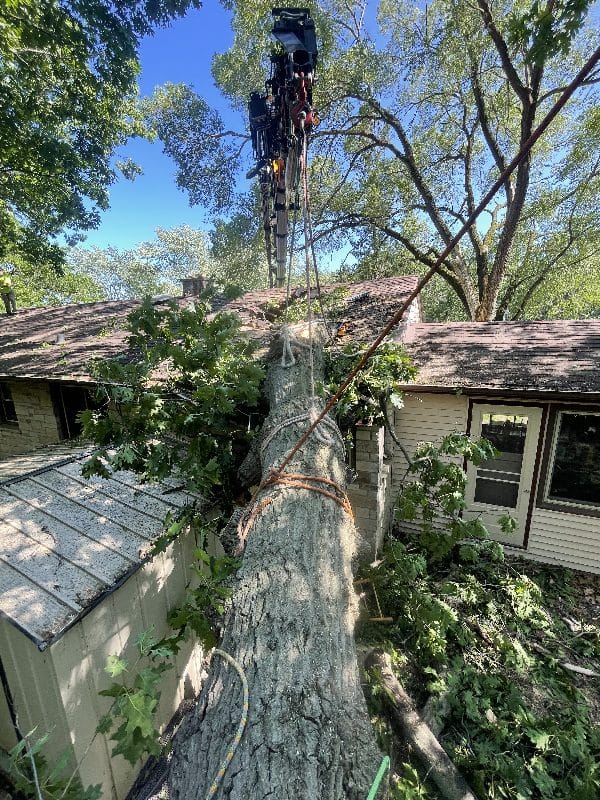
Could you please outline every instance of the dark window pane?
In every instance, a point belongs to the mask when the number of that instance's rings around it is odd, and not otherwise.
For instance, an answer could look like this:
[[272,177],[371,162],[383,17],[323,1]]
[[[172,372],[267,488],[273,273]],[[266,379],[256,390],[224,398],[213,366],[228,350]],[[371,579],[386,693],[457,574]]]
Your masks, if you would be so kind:
[[596,505],[600,505],[600,414],[580,414],[562,412],[559,417],[559,430],[556,442],[548,499],[561,500]]
[[513,483],[501,482],[485,478],[477,478],[476,483],[474,500],[477,502],[512,508],[516,508],[518,495],[519,483]]
[[494,414],[483,414],[481,435],[492,443],[496,448],[504,454],[509,453],[522,454],[524,449],[528,418],[520,415]]
[[17,422],[17,417],[13,400],[9,384],[5,382],[0,382],[0,424],[11,424]]
[[79,415],[81,411],[95,407],[94,403],[87,388],[81,386],[59,385],[51,385],[51,392],[55,413],[58,419],[61,438],[66,439],[73,438],[79,435],[82,427],[79,421]]
[[502,452],[497,458],[485,460],[479,468],[479,471],[483,469],[488,470],[495,470],[510,473],[519,476],[521,472],[523,456],[523,453],[506,452]]

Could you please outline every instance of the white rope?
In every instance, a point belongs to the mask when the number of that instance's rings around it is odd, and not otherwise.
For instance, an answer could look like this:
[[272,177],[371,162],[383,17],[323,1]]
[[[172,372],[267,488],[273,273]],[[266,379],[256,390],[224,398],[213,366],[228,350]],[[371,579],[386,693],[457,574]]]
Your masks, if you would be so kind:
[[281,366],[284,367],[292,366],[296,363],[296,359],[293,353],[291,345],[291,333],[288,325],[283,325],[281,331],[281,335],[283,343],[281,362]]
[[243,669],[239,662],[225,651],[215,648],[212,655],[217,654],[232,666],[233,666],[241,680],[243,689],[243,701],[241,718],[233,741],[226,755],[223,760],[206,796],[206,800],[211,800],[217,792],[220,784],[240,742],[247,722],[249,706],[249,693],[247,680]]
[[308,218],[308,190],[307,167],[307,137],[302,124],[303,138],[302,157],[301,168],[303,187],[303,212],[304,234],[305,267],[307,298],[309,339],[310,345],[310,378],[311,400],[314,404],[315,394],[314,367],[313,340],[313,320],[311,296],[310,261],[309,242],[310,238]]
[[[260,453],[262,458],[264,452],[275,436],[283,429],[293,424],[309,420],[311,424],[315,421],[318,413],[317,409],[313,406],[310,411],[290,417],[277,425],[264,440],[260,447]],[[345,448],[345,442],[335,422],[326,416],[315,429],[314,434],[318,441],[324,444],[331,444],[332,440],[331,436],[319,428],[324,424],[328,425],[333,434],[337,435],[341,443]]]

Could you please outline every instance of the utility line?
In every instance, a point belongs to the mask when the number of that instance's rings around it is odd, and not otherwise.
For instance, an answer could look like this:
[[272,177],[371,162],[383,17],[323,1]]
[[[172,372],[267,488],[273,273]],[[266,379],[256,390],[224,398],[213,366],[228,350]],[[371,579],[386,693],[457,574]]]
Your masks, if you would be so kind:
[[434,263],[363,355],[336,392],[272,474],[273,477],[281,476],[283,471],[326,415],[336,404],[358,373],[362,370],[385,339],[402,318],[405,312],[427,284],[438,272],[441,265],[469,229],[497,192],[505,183],[517,166],[521,163],[573,94],[600,60],[600,47],[598,47],[569,85],[565,89],[556,102],[526,141],[519,152],[503,171],[460,229],[437,258]]

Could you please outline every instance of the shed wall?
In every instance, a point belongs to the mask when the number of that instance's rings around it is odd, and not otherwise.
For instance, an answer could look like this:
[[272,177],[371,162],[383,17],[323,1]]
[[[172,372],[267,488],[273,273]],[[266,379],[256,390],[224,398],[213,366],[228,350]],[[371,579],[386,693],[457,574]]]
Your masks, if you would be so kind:
[[[123,800],[140,769],[139,765],[133,767],[120,756],[110,758],[114,743],[105,735],[94,735],[99,719],[111,707],[111,698],[100,697],[98,692],[113,683],[104,669],[108,655],[120,655],[134,665],[139,655],[134,640],[143,631],[153,628],[153,635],[159,638],[170,633],[166,620],[167,611],[181,602],[193,577],[190,565],[193,561],[194,539],[190,534],[177,541],[133,575],[119,588],[102,601],[49,648],[42,652],[22,633],[4,619],[0,619],[0,648],[22,730],[29,730],[37,725],[38,736],[53,731],[43,752],[52,760],[67,748],[73,749],[72,768],[80,761],[79,774],[84,786],[101,784],[103,800]],[[173,669],[165,672],[156,722],[161,731],[173,716],[184,697],[193,697],[200,689],[202,669],[201,647],[190,644],[180,650]],[[8,750],[15,742],[10,717],[0,704],[0,746]]]
[[[40,737],[50,730],[61,732],[65,730],[67,722],[57,678],[53,662],[48,651],[40,652],[35,644],[5,619],[0,618],[0,651],[9,686],[14,700],[20,730],[24,734],[38,727],[33,737]],[[7,707],[5,706],[6,717],[0,718],[0,746],[8,751],[17,741]],[[68,744],[60,734],[50,736],[44,752],[49,760],[56,759],[64,750]]]
[[9,383],[18,421],[16,425],[12,424],[0,426],[0,458],[21,453],[27,453],[39,447],[55,443],[60,440],[58,424],[50,394],[49,385],[46,381],[14,381]]
[[[155,636],[159,638],[170,633],[166,620],[167,611],[182,601],[186,586],[191,578],[189,566],[193,559],[193,539],[189,535],[147,564],[50,648],[69,725],[66,734],[72,741],[77,760],[81,762],[80,775],[83,785],[102,783],[103,798],[124,798],[140,770],[139,765],[132,766],[120,756],[110,758],[114,742],[104,735],[93,736],[100,717],[107,712],[112,702],[111,698],[100,697],[98,691],[110,687],[112,680],[104,670],[107,656],[117,654],[133,665],[139,656],[134,640],[142,631],[152,629]],[[173,668],[165,673],[161,686],[161,698],[156,717],[157,726],[161,731],[173,716],[184,696],[193,696],[200,689],[202,652],[200,648],[190,645],[181,649]]]

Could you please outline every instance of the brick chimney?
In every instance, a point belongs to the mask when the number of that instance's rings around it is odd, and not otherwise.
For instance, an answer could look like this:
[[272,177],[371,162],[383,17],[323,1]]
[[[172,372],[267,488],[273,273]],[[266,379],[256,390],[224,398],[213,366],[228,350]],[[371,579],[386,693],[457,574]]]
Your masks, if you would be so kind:
[[210,280],[201,274],[194,276],[188,276],[182,279],[183,291],[183,296],[199,296],[207,287]]

